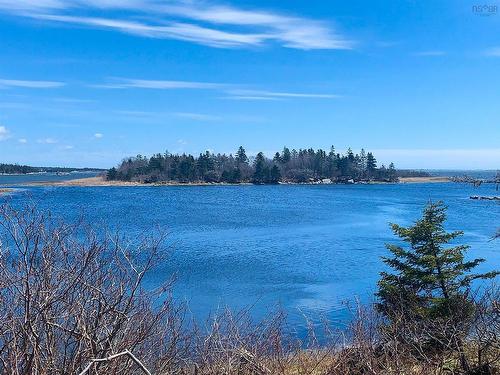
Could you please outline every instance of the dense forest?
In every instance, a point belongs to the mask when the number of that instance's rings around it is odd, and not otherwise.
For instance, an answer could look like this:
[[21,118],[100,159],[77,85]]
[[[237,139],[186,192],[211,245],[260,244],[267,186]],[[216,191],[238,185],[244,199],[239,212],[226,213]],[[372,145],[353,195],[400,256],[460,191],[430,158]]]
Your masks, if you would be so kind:
[[366,181],[397,181],[398,175],[392,162],[388,167],[382,165],[378,167],[376,158],[371,152],[367,152],[363,149],[356,154],[349,148],[345,154],[337,153],[333,145],[328,152],[321,149],[315,150],[311,148],[295,150],[284,147],[281,152],[277,152],[272,159],[268,158],[260,151],[255,157],[249,158],[241,145],[235,154],[215,154],[208,151],[201,153],[198,157],[188,154],[172,154],[168,152],[154,155],[149,158],[141,155],[125,159],[118,167],[111,168],[107,173],[107,180],[141,181],[147,183],[170,182],[240,183],[273,184],[282,182],[299,183],[309,183],[314,182],[333,183],[337,182],[344,183]]
[[35,167],[26,165],[12,164],[6,164],[0,163],[0,174],[17,174],[40,173],[63,173],[75,171],[83,172],[92,171],[96,171],[99,169],[85,168],[76,168],[54,167]]

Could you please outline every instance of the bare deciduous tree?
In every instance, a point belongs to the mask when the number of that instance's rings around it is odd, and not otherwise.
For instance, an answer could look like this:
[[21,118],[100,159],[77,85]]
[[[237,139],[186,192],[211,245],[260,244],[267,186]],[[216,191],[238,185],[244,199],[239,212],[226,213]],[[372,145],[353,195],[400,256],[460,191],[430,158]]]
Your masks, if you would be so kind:
[[[180,358],[178,351],[182,349],[180,309],[173,304],[171,293],[171,281],[153,290],[143,288],[144,278],[165,258],[164,235],[146,237],[134,244],[127,243],[118,236],[99,236],[80,222],[70,225],[61,223],[31,207],[19,212],[4,204],[0,209],[0,225],[2,236],[0,250],[0,372],[15,374],[77,374],[91,361],[130,349],[153,369],[160,363],[163,370],[174,364],[170,360]],[[126,361],[95,362],[94,367],[108,373],[119,369],[131,374],[134,363]]]

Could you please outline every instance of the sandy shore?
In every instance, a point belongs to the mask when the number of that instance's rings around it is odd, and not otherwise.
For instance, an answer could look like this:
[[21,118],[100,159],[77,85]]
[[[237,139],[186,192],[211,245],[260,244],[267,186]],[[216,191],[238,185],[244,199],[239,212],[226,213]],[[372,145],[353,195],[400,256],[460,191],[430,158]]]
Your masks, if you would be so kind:
[[406,177],[404,178],[400,178],[400,183],[436,183],[451,182],[451,179],[448,177]]
[[[91,177],[85,178],[63,181],[39,182],[28,183],[25,185],[36,186],[69,186],[82,187],[86,186],[90,187],[105,186],[202,186],[225,185],[231,185],[221,183],[217,184],[207,183],[176,183],[146,184],[138,182],[116,181],[108,181],[101,177]],[[408,177],[406,178],[401,178],[399,183],[431,183],[450,182],[450,179],[446,177]],[[248,183],[240,185],[249,185]]]
[[[27,183],[24,185],[35,186],[64,186],[87,187],[110,186],[202,186],[225,185],[229,185],[231,184],[217,183],[180,183],[176,182],[154,183],[147,183],[124,181],[108,181],[101,177],[88,177],[90,178],[85,178],[62,181],[57,181],[37,182]],[[247,185],[243,183],[239,185]]]
[[33,182],[27,183],[24,185],[35,186],[86,186],[90,187],[95,186],[139,186],[144,184],[137,182],[115,181],[108,181],[101,177],[89,177],[87,178],[75,179],[71,180],[61,181]]

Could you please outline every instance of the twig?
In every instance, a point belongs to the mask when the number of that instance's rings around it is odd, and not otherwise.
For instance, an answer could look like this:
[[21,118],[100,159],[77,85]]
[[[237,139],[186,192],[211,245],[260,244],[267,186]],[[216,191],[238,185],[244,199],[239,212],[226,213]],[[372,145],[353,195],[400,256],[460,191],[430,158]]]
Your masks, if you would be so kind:
[[90,363],[88,365],[79,375],[83,375],[87,373],[89,371],[93,364],[100,362],[104,362],[109,361],[121,356],[125,355],[130,357],[141,369],[145,374],[150,375],[151,375],[150,371],[139,361],[139,359],[134,356],[129,350],[125,350],[125,351],[112,355],[108,357],[97,359],[92,359]]

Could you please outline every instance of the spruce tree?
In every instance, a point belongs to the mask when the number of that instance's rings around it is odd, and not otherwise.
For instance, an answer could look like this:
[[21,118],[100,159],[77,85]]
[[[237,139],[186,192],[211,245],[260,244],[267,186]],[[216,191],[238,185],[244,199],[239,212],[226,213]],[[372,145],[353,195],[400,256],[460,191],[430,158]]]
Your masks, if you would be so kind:
[[354,154],[351,148],[349,147],[347,151],[347,157],[350,162],[354,162]]
[[286,164],[290,162],[291,158],[291,153],[289,149],[285,146],[283,149],[281,156],[281,162],[284,164]]
[[107,175],[107,180],[116,180],[118,175],[117,171],[115,167],[112,167],[112,168],[108,170]]
[[261,152],[259,152],[256,157],[254,163],[254,169],[253,182],[259,184],[265,183],[267,179],[269,172],[268,167],[266,172],[265,158],[264,154]]
[[446,217],[446,206],[441,202],[427,204],[424,210],[422,218],[411,227],[403,227],[396,224],[391,224],[392,230],[401,240],[409,244],[407,248],[397,245],[386,245],[393,256],[382,260],[395,272],[382,272],[377,295],[379,299],[377,308],[390,319],[404,311],[416,319],[450,319],[458,315],[463,319],[467,319],[472,313],[473,308],[469,296],[472,281],[476,279],[494,278],[499,272],[492,272],[484,274],[474,274],[470,272],[485,259],[465,260],[464,255],[470,246],[464,245],[445,246],[463,234],[461,231],[446,232],[444,228]]
[[241,146],[240,146],[237,151],[236,156],[236,160],[238,164],[247,164],[248,162],[248,157],[247,157],[245,149]]
[[368,152],[366,158],[366,168],[369,174],[371,174],[376,170],[377,166],[377,162],[375,158],[371,152]]
[[398,180],[397,173],[397,172],[393,163],[391,162],[389,165],[387,172],[387,177],[389,180],[389,181],[393,182]]
[[276,152],[274,157],[273,160],[276,163],[281,163],[282,161],[281,156],[279,152]]
[[275,165],[270,169],[269,182],[270,183],[275,184],[279,183],[279,182],[281,178],[281,173],[279,167],[276,165]]

